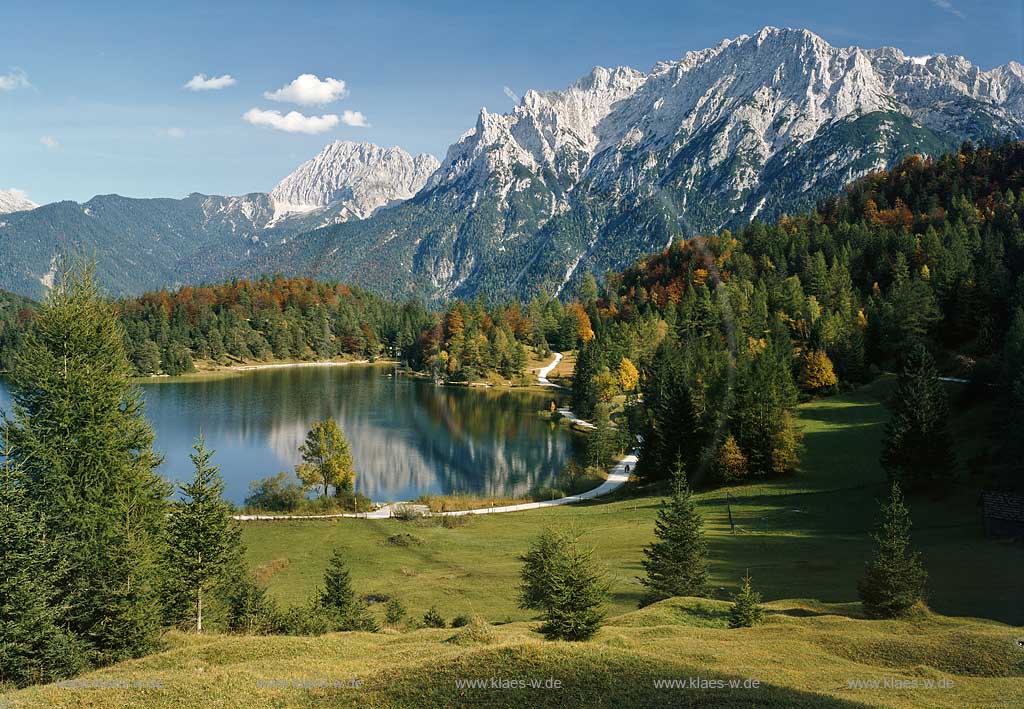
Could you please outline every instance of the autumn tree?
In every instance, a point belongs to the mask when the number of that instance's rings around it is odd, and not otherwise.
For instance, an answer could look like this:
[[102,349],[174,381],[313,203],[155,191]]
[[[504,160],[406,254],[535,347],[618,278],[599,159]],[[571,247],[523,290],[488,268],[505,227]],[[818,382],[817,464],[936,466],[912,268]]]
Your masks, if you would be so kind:
[[833,364],[831,360],[825,352],[820,350],[810,350],[804,356],[800,376],[800,386],[804,391],[812,392],[834,386],[838,383],[838,379],[834,371]]
[[295,470],[305,484],[311,486],[322,485],[324,497],[328,494],[329,485],[340,491],[353,491],[355,472],[349,443],[337,422],[331,417],[313,425],[300,449],[303,462]]

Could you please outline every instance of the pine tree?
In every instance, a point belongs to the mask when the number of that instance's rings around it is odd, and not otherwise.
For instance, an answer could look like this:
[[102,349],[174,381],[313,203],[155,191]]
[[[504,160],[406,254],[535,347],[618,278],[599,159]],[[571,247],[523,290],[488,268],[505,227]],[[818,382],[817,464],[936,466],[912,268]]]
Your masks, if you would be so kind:
[[891,402],[892,414],[887,426],[881,462],[892,480],[896,480],[909,489],[918,489],[937,483],[948,482],[956,473],[956,461],[948,428],[948,399],[931,356],[925,348],[919,345],[911,349],[906,355]]
[[703,530],[703,521],[697,509],[686,481],[685,469],[680,462],[674,473],[671,499],[659,509],[655,526],[655,533],[658,540],[644,549],[645,558],[642,562],[647,574],[640,582],[649,589],[641,601],[642,606],[675,596],[701,596],[705,591],[708,573],[705,557],[707,548]]
[[26,494],[25,481],[17,465],[11,461],[11,449],[5,445],[1,455],[5,461],[0,480],[0,686],[7,683],[19,686],[35,683],[47,683],[76,674],[86,667],[85,647],[82,642],[66,629],[68,608],[59,595],[58,586],[67,570],[66,562],[59,556],[57,547],[46,535],[45,526],[30,498]]
[[523,558],[524,566],[521,574],[520,607],[542,611],[543,623],[539,631],[548,639],[582,641],[591,638],[602,625],[605,615],[603,607],[609,589],[605,573],[593,560],[593,550],[582,546],[576,536],[545,529]]
[[909,512],[904,504],[902,494],[898,483],[893,482],[888,503],[882,506],[882,520],[876,532],[872,535],[877,547],[875,558],[867,563],[865,573],[858,585],[858,592],[866,613],[874,618],[893,618],[903,615],[918,602],[924,599],[927,575],[918,554],[910,548],[910,535],[911,521]]
[[46,523],[47,536],[60,546],[70,567],[59,588],[67,604],[69,628],[89,645],[92,657],[101,663],[145,654],[157,647],[160,629],[159,604],[154,592],[155,558],[161,536],[167,487],[155,471],[160,459],[152,450],[153,432],[142,416],[142,396],[131,383],[132,369],[126,354],[124,333],[112,305],[100,296],[91,263],[74,268],[61,267],[56,284],[35,316],[34,326],[18,350],[10,377],[14,406],[9,434],[14,450],[13,458],[24,470],[29,496],[38,502]]
[[361,630],[374,631],[378,630],[377,623],[365,605],[356,595],[351,583],[351,576],[342,550],[338,548],[332,553],[324,578],[325,587],[317,599],[319,606],[328,612],[337,628],[341,630]]
[[273,599],[268,596],[265,589],[250,576],[239,570],[229,584],[229,591],[227,595],[227,627],[231,632],[245,634],[268,634],[279,630],[279,614]]
[[730,609],[730,617],[729,628],[751,627],[763,621],[764,611],[761,605],[761,597],[759,593],[753,590],[750,577],[746,576],[743,580],[743,584],[740,590],[733,598],[733,604]]
[[240,527],[231,517],[232,507],[223,499],[224,483],[217,467],[210,464],[213,452],[206,449],[204,439],[200,435],[190,456],[195,472],[191,482],[179,485],[182,499],[172,507],[168,526],[165,565],[174,588],[185,601],[185,608],[175,609],[189,619],[189,625],[202,634],[204,599],[212,589],[223,583],[239,565],[243,552]]

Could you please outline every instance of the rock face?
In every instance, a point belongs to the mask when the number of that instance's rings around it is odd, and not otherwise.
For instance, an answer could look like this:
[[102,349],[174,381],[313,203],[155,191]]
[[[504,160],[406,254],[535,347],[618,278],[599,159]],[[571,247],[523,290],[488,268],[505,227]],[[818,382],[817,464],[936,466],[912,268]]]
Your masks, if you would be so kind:
[[334,226],[264,253],[251,267],[337,277],[394,294],[419,294],[427,297],[529,295],[542,287],[555,294],[574,289],[586,271],[599,275],[680,238],[812,206],[819,197],[837,192],[851,180],[914,153],[937,154],[954,149],[962,141],[1024,136],[1024,68],[1015,62],[984,72],[961,57],[907,57],[898,49],[835,48],[810,31],[766,27],[753,36],[744,35],[654,66],[647,75],[628,68],[596,69],[565,91],[527,94],[511,112],[497,115],[482,109],[473,128],[449,149],[444,161],[415,199],[361,222]]
[[303,214],[331,207],[330,223],[369,217],[375,210],[413,197],[440,165],[433,155],[424,154],[414,157],[398,147],[382,148],[372,144],[338,141],[327,146],[316,156],[281,181],[270,193],[276,218],[295,213]]
[[4,214],[32,210],[39,206],[29,199],[23,191],[14,189],[5,189],[0,191],[0,214]]

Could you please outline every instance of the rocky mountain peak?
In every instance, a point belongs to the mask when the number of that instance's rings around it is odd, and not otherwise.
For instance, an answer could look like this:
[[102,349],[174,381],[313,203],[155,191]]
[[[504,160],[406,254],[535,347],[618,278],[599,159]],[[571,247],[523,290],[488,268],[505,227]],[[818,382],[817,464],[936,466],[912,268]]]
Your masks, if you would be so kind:
[[16,189],[0,189],[0,214],[2,214],[32,210],[39,206],[31,200],[28,197],[24,191]]

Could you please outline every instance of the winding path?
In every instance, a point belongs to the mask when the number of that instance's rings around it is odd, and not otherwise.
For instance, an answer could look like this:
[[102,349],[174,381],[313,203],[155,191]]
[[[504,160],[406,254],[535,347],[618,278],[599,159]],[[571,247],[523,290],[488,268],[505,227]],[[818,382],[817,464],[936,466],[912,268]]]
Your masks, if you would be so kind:
[[[427,513],[431,516],[457,516],[491,514],[524,511],[558,506],[596,498],[611,493],[626,483],[637,462],[637,456],[633,453],[628,453],[611,469],[605,482],[593,489],[579,494],[550,500],[512,505],[455,511]],[[393,517],[393,509],[402,507],[404,503],[391,503],[371,512],[363,513],[347,513],[316,515],[234,515],[234,519],[240,521],[309,520],[342,518],[387,519]],[[553,362],[538,370],[538,383],[543,386],[562,388],[547,379],[547,375],[557,366],[563,357],[562,353],[555,353]],[[557,412],[576,425],[585,428],[595,428],[592,423],[579,418],[569,408],[560,408]]]

